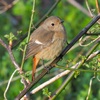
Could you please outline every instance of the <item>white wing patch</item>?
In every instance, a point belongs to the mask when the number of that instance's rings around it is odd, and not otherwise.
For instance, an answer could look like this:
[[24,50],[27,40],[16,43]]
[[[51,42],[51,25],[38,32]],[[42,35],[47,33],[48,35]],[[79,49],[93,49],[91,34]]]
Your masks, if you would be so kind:
[[38,44],[43,44],[43,43],[37,40],[35,40],[35,43]]

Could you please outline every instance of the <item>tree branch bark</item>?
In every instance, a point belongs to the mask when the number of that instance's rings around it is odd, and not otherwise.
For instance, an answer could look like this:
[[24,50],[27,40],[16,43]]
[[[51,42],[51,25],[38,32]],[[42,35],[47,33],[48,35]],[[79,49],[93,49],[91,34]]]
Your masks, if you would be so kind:
[[22,73],[22,71],[19,66],[16,62],[12,52],[10,47],[5,44],[4,42],[0,37],[0,43],[8,52],[11,60],[14,66],[19,72],[20,73]]

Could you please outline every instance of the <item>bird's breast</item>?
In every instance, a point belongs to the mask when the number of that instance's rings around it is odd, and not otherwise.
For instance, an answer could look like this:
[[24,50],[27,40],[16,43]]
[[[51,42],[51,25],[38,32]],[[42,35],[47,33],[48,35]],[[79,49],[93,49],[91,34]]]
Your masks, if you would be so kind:
[[57,39],[50,45],[37,54],[36,55],[37,58],[45,60],[50,60],[58,56],[61,52],[63,48],[65,40],[60,38]]

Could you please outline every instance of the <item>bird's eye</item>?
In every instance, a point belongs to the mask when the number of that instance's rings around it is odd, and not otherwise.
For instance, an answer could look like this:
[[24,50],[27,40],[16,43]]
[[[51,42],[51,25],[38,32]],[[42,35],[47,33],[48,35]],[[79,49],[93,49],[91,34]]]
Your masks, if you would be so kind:
[[54,23],[53,23],[50,25],[54,26]]

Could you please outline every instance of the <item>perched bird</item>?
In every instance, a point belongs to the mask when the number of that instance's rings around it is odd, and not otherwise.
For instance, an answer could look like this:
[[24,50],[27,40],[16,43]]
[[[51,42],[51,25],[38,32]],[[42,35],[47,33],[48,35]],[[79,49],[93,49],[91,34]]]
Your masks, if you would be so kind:
[[54,16],[50,16],[52,17],[48,17],[35,31],[31,34],[29,42],[27,46],[26,52],[26,56],[25,59],[30,58],[28,57],[33,56],[34,66],[33,64],[32,77],[34,81],[35,75],[36,68],[40,60],[40,59],[45,60],[51,60],[58,56],[62,50],[65,42],[66,40],[66,32],[64,27],[62,23],[64,22],[60,19],[61,18]]

